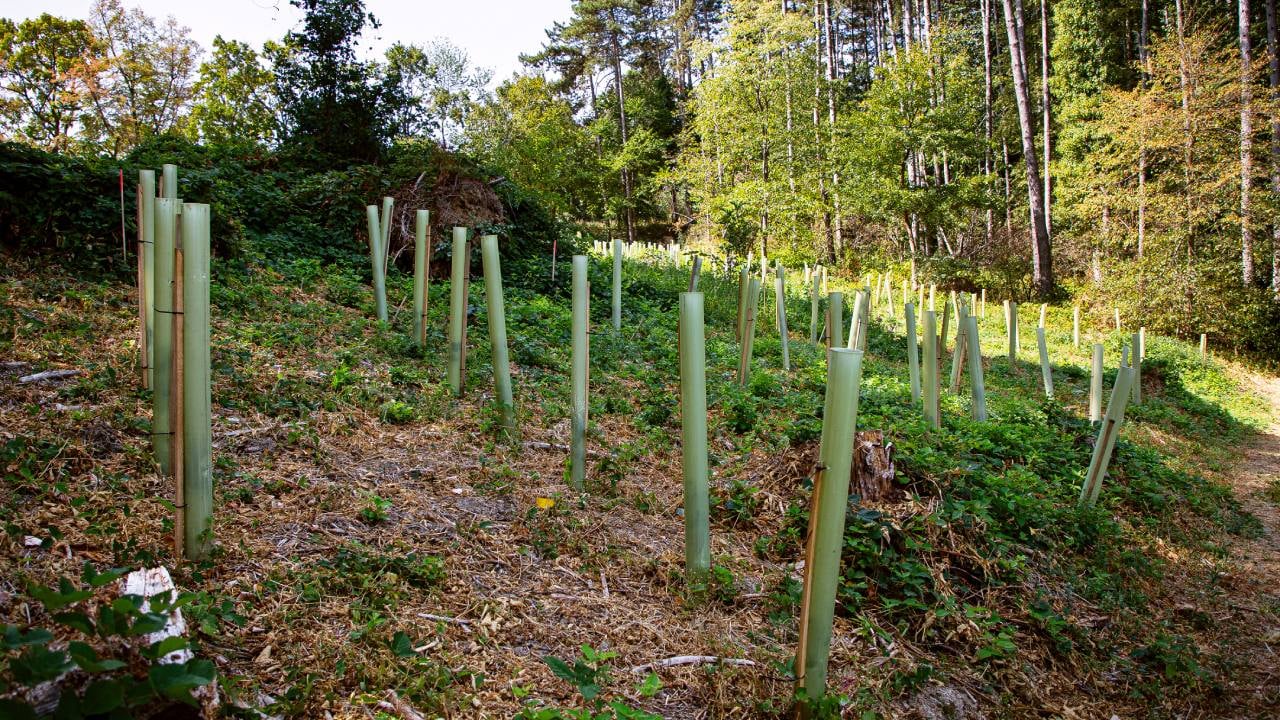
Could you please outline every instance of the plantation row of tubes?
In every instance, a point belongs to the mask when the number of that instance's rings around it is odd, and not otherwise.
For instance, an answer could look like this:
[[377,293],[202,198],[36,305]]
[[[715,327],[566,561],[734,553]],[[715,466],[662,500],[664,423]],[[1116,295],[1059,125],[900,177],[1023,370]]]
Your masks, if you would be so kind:
[[[947,389],[958,396],[967,367],[972,419],[988,420],[978,320],[986,317],[986,291],[944,295],[939,313],[936,286],[902,280],[897,289],[889,273],[869,275],[854,296],[846,335],[843,292],[830,290],[827,268],[804,266],[803,283],[810,306],[808,343],[825,344],[827,369],[822,428],[812,494],[796,663],[797,684],[811,700],[824,695],[854,448],[862,370],[871,320],[878,314],[896,330],[899,310],[903,319],[911,398],[930,427],[941,428],[942,359],[950,337],[953,343]],[[154,170],[139,174],[137,232],[140,383],[153,395],[152,444],[158,471],[174,482],[175,547],[178,558],[202,559],[211,547],[213,523],[209,286],[210,208],[178,199],[178,168],[165,164],[158,189]],[[704,257],[678,247],[593,241],[593,253],[612,260],[610,323],[613,333],[622,331],[624,261],[664,263],[675,273],[689,267],[688,290],[679,295],[679,378],[686,571],[691,588],[705,587],[710,568],[708,436],[704,295],[697,290]],[[1109,401],[1103,408],[1103,344],[1093,344],[1089,399],[1089,419],[1097,424],[1098,438],[1078,497],[1081,506],[1097,502],[1128,403],[1141,403],[1141,370],[1146,337],[1141,327],[1124,348]],[[737,272],[738,288],[735,334],[739,347],[737,382],[745,386],[750,378],[763,289],[773,285],[783,372],[791,371],[785,267],[749,254],[740,268],[726,255],[720,269],[726,278]],[[589,255],[571,257],[572,330],[569,483],[573,491],[582,493],[586,476],[590,323]],[[479,237],[496,401],[503,431],[514,437],[518,424],[510,370],[498,237],[491,234]],[[464,394],[466,376],[468,291],[472,236],[466,227],[454,227],[452,234],[448,325],[447,382],[455,397]],[[373,296],[378,321],[388,322],[386,284],[394,200],[388,197],[366,209]],[[426,340],[431,250],[429,210],[415,212],[413,307],[413,341],[421,346]],[[1054,397],[1053,374],[1045,336],[1045,306],[1041,306],[1036,335],[1044,394]],[[1009,360],[1016,359],[1020,349],[1017,302],[1003,301]],[[1080,347],[1080,306],[1073,308],[1072,344]]]

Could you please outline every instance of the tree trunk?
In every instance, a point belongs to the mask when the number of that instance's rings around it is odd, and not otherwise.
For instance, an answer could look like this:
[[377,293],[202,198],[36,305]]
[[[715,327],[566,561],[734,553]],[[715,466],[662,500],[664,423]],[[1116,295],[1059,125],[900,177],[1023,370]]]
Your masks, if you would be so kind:
[[827,0],[824,4],[825,37],[826,41],[826,69],[828,116],[828,158],[831,163],[832,198],[834,215],[833,222],[834,244],[838,251],[843,249],[844,244],[842,228],[842,218],[840,188],[840,176],[835,164],[838,153],[836,146],[836,107],[834,95],[837,72],[835,61],[834,34],[831,13],[831,1]]
[[1051,250],[1045,222],[1045,211],[1039,169],[1037,161],[1023,43],[1020,31],[1022,10],[1021,0],[1002,0],[1010,49],[1011,66],[1020,126],[1027,180],[1032,252],[1032,282],[1034,294],[1040,298],[1046,298],[1051,294],[1054,284],[1052,269]]
[[[1145,181],[1147,160],[1144,129],[1140,145],[1138,163],[1138,183],[1139,191],[1138,204],[1137,256],[1140,261],[1144,257],[1146,229],[1146,208],[1147,202]],[[1141,26],[1139,38],[1139,58],[1143,76],[1143,87],[1145,88],[1150,78],[1150,69],[1148,55],[1149,19],[1149,0],[1142,0],[1141,11]]]
[[1251,24],[1249,0],[1239,0],[1239,43],[1241,68],[1240,73],[1240,160],[1241,166],[1240,187],[1241,241],[1241,276],[1243,285],[1251,286],[1255,280],[1251,218],[1251,193],[1253,164],[1252,147],[1252,80]]
[[[992,122],[992,95],[993,97],[991,26],[990,20],[991,8],[990,0],[980,0],[982,19],[983,54],[984,68],[984,166],[984,174],[989,177],[993,173],[992,138],[993,133]],[[989,206],[986,212],[986,239],[989,245],[993,237],[993,210]]]
[[[1277,27],[1275,7],[1275,0],[1266,0],[1267,41],[1269,68],[1269,86],[1273,94],[1280,92],[1280,54],[1277,47]],[[1271,187],[1273,196],[1280,197],[1280,110],[1273,105],[1270,118],[1271,130]],[[1272,221],[1272,265],[1271,290],[1280,294],[1280,222]]]
[[[621,66],[621,48],[616,30],[611,36],[611,49],[614,78],[618,101],[619,127],[622,146],[626,145],[628,141],[628,130],[623,83],[623,74]],[[624,194],[625,214],[628,242],[635,242],[634,213],[632,206],[632,187],[631,174],[627,168],[623,168],[620,173]]]
[[1052,197],[1051,190],[1052,180],[1050,168],[1051,154],[1051,99],[1049,81],[1049,44],[1048,0],[1040,0],[1041,22],[1041,61],[1042,107],[1043,186],[1046,233],[1051,242],[1052,228]]

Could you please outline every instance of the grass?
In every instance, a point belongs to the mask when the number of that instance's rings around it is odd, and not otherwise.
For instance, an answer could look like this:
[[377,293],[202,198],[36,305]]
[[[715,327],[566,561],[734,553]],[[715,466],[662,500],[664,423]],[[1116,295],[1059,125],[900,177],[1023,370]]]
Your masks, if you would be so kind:
[[[792,372],[782,373],[770,291],[765,293],[750,382],[736,384],[735,281],[705,274],[715,573],[704,604],[690,601],[682,581],[675,299],[686,280],[681,270],[628,263],[622,334],[608,328],[609,262],[593,261],[589,494],[578,498],[565,485],[570,359],[568,273],[551,283],[545,263],[526,259],[503,268],[520,437],[504,440],[492,396],[482,282],[473,282],[467,395],[454,400],[443,383],[447,281],[432,282],[426,346],[408,341],[410,278],[393,270],[387,284],[392,320],[378,324],[360,270],[298,262],[279,269],[215,267],[213,349],[218,554],[212,562],[177,570],[178,586],[197,593],[198,639],[235,695],[271,695],[282,713],[361,712],[394,692],[426,713],[469,706],[484,716],[568,717],[569,708],[615,713],[612,702],[674,718],[704,707],[717,717],[771,717],[788,707],[808,495],[821,422],[825,354],[808,343],[808,297],[788,297]],[[1148,337],[1143,405],[1131,408],[1097,509],[1074,507],[1095,435],[1087,416],[1088,343],[1071,347],[1069,307],[1050,307],[1048,341],[1055,364],[1056,399],[1044,399],[1034,345],[1037,306],[1020,308],[1024,350],[1010,363],[997,302],[980,324],[991,422],[970,422],[968,393],[943,393],[943,426],[931,431],[910,402],[901,317],[873,325],[863,379],[859,427],[881,429],[894,444],[900,500],[850,507],[830,686],[858,713],[901,715],[922,690],[940,683],[970,688],[988,705],[1052,710],[1061,703],[1153,716],[1230,703],[1217,691],[1231,683],[1230,623],[1197,620],[1173,610],[1190,595],[1205,618],[1226,603],[1224,542],[1258,530],[1214,474],[1231,467],[1232,447],[1263,422],[1267,408],[1238,389],[1229,369],[1176,340]],[[137,388],[132,367],[136,320],[127,285],[112,277],[82,279],[65,270],[37,273],[17,258],[5,258],[0,294],[0,357],[38,368],[72,364],[86,372],[60,385],[20,386],[0,376],[1,514],[9,519],[0,549],[2,576],[50,583],[86,556],[106,567],[171,562],[169,488],[149,464],[149,395]],[[607,706],[587,698],[542,658],[577,658],[584,647],[616,666]],[[683,653],[750,658],[756,666],[670,669],[645,693],[620,669]],[[1108,389],[1126,333],[1109,332],[1100,317],[1084,334],[1107,347]],[[13,602],[0,607],[9,623],[27,624]],[[26,534],[47,540],[49,548],[24,548]]]

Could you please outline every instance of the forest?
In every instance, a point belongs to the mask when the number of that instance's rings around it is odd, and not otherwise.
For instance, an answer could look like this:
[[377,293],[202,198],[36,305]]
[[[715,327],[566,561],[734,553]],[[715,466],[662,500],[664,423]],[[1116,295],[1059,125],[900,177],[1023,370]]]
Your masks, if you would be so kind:
[[203,48],[180,17],[155,17],[125,0],[93,0],[83,15],[0,19],[0,718],[286,717],[610,720],[665,718],[1260,718],[1280,713],[1280,378],[1280,50],[1274,0],[574,0],[509,78],[498,77],[452,40],[385,26],[373,0],[290,0],[299,22],[261,47],[220,35]]

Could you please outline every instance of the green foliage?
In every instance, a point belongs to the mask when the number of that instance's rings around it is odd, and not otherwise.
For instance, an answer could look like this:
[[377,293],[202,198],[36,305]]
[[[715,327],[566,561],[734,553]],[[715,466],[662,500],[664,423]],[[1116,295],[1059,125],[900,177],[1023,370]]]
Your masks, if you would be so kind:
[[[567,662],[551,655],[543,657],[544,661],[556,677],[567,682],[576,689],[583,700],[590,704],[591,709],[538,708],[532,701],[515,716],[519,720],[659,720],[660,716],[637,709],[620,700],[606,701],[604,693],[612,681],[610,662],[618,655],[612,651],[599,651],[584,643],[580,648],[580,656]],[[650,673],[635,690],[643,696],[649,697],[657,693],[661,683],[655,674]]]
[[261,65],[258,53],[246,43],[215,36],[210,59],[199,66],[199,78],[194,86],[195,101],[191,109],[190,130],[192,135],[211,143],[268,143],[275,137],[276,119],[272,96],[273,74]]
[[[120,579],[128,570],[114,569],[99,573],[86,561],[81,579],[85,587],[79,587],[64,577],[55,589],[30,584],[27,592],[42,605],[49,626],[24,628],[6,624],[0,644],[0,692],[34,687],[78,669],[93,678],[78,693],[64,691],[58,699],[57,718],[132,717],[175,701],[197,706],[192,690],[211,684],[217,677],[212,661],[195,657],[179,662],[161,663],[160,658],[192,648],[186,637],[176,636],[145,645],[140,652],[145,662],[139,667],[104,652],[117,653],[125,641],[163,629],[169,612],[189,605],[196,597],[190,594],[154,596],[148,599],[126,594],[109,603],[93,603],[94,590]],[[0,702],[0,710],[6,717],[35,718],[35,710],[15,695]],[[55,642],[55,633],[65,644]]]

